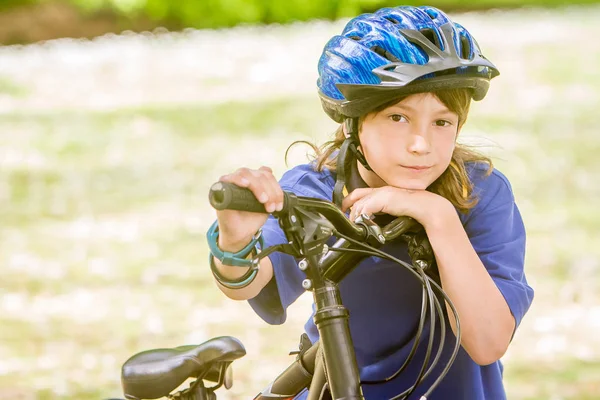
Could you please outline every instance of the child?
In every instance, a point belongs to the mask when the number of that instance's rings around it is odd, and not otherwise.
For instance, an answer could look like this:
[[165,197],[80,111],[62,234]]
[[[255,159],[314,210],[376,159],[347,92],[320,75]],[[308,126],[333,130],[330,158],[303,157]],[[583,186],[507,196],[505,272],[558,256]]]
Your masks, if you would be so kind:
[[[502,380],[503,367],[500,361],[534,296],[524,274],[525,230],[507,178],[492,167],[491,160],[456,143],[456,139],[466,119],[471,99],[480,100],[486,95],[490,80],[499,74],[495,66],[482,56],[478,44],[466,29],[450,20],[442,11],[431,7],[396,7],[358,16],[326,44],[319,63],[318,91],[326,114],[341,124],[333,141],[326,143],[314,162],[290,169],[278,183],[268,166],[253,170],[242,168],[219,179],[250,189],[269,212],[282,209],[282,189],[301,195],[337,201],[353,220],[360,214],[376,215],[376,220],[386,216],[411,216],[423,225],[434,251],[442,286],[457,309],[461,323],[461,348],[451,370],[429,399],[485,400],[506,398]],[[362,380],[382,380],[394,373],[407,357],[420,318],[422,285],[404,269],[388,261],[371,257],[366,259],[338,285],[345,305],[350,311],[350,328]],[[304,291],[301,285],[304,276],[293,257],[278,252],[262,259],[258,273],[242,285],[218,285],[231,299],[248,300],[255,311],[269,324],[282,324],[286,318],[286,308]],[[275,220],[267,215],[232,211],[217,211],[219,248],[236,254],[238,262],[252,254],[255,233],[262,227],[266,247],[287,241]],[[362,386],[366,399],[388,399],[412,386],[425,356],[422,348],[404,373],[384,384]],[[246,267],[224,265],[215,257],[211,259],[222,278],[234,280],[248,272]],[[385,245],[382,250],[410,262],[405,243],[400,240]],[[410,398],[420,398],[444,366],[440,364]],[[318,341],[318,332],[311,317],[305,327],[312,342]],[[443,359],[447,360],[452,348],[452,339],[446,341]],[[452,318],[447,332],[456,330]]]

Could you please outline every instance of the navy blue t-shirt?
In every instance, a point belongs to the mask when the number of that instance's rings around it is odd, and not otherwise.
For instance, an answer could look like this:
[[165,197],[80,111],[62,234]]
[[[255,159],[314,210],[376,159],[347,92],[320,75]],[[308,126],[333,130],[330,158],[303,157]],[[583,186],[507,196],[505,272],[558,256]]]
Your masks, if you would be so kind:
[[[421,312],[422,286],[409,271],[395,263],[370,256],[363,260],[339,285],[342,300],[350,313],[350,329],[355,349],[361,380],[382,380],[393,374],[404,362],[412,347]],[[486,176],[487,164],[469,164],[467,169],[479,202],[468,214],[458,214],[474,248],[507,302],[518,326],[533,300],[533,290],[528,284],[524,273],[525,229],[509,183],[505,176],[495,169]],[[432,394],[429,400],[493,400],[506,398],[502,380],[502,365],[500,361],[484,366],[477,365],[462,347],[448,374]],[[269,324],[282,324],[286,319],[286,309],[304,292],[301,283],[305,276],[297,267],[297,259],[285,254],[275,253],[269,256],[273,265],[274,277],[260,293],[248,302],[258,315]],[[307,163],[287,171],[280,180],[281,187],[298,195],[318,198],[331,201],[336,178],[328,169],[318,173]],[[413,361],[397,378],[384,384],[362,386],[366,399],[388,399],[402,392],[414,384],[423,363],[429,334],[428,317],[421,342]],[[265,246],[288,242],[276,220],[271,216],[263,228]],[[382,250],[410,263],[406,245],[402,240],[383,245]],[[445,362],[441,362],[409,399],[420,399],[445,366]],[[453,348],[455,338],[446,317],[446,341],[441,360],[448,360]],[[304,328],[313,343],[320,338],[311,315]],[[306,393],[297,398],[305,399]]]

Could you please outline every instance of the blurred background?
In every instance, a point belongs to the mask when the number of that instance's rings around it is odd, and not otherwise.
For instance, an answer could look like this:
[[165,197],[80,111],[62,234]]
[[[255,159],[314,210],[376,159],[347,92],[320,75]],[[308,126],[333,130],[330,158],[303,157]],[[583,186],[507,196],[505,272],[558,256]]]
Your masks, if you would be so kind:
[[[4,0],[0,2],[0,337],[0,399],[97,399],[120,396],[120,365],[130,356],[145,349],[201,343],[215,336],[233,335],[245,343],[248,355],[234,364],[234,387],[219,398],[250,399],[293,359],[287,353],[295,349],[310,308],[311,297],[304,295],[294,305],[284,326],[268,326],[257,317],[246,303],[229,300],[215,287],[206,261],[208,256],[204,234],[216,215],[207,202],[208,187],[220,176],[241,166],[270,165],[279,177],[287,168],[306,161],[307,147],[294,147],[286,165],[283,154],[290,143],[298,138],[320,143],[330,138],[336,126],[322,113],[315,89],[317,59],[327,39],[341,30],[349,16],[400,3],[387,0],[287,1],[237,0],[100,0],[30,1]],[[471,1],[440,0],[427,3],[444,9],[472,32],[485,53],[501,70],[484,102],[475,103],[460,140],[479,144],[510,179],[528,230],[527,275],[537,295],[504,360],[508,399],[600,399],[600,156],[600,138],[596,119],[600,103],[600,5],[595,2],[488,0]]]

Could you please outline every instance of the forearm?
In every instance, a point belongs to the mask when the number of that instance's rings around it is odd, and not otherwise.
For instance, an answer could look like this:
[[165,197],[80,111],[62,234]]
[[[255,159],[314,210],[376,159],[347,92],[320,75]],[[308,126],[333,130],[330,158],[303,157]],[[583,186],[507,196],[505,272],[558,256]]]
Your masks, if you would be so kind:
[[[486,365],[498,360],[505,352],[510,342],[515,325],[515,321],[505,300],[473,248],[456,212],[452,209],[435,222],[426,227],[427,233],[436,257],[443,289],[452,301],[459,315],[462,335],[461,344],[477,364]],[[451,328],[456,332],[455,321],[450,317]],[[451,313],[449,306],[447,311]]]

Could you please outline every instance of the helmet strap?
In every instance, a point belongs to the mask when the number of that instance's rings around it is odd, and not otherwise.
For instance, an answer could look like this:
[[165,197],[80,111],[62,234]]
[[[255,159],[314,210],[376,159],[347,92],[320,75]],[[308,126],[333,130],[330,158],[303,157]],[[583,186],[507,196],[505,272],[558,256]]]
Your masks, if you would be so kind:
[[349,144],[349,148],[354,154],[356,158],[368,171],[373,171],[369,165],[364,155],[357,147],[360,146],[360,142],[358,134],[359,129],[358,126],[358,118],[346,118],[344,122],[346,131],[351,141]]
[[347,172],[350,171],[349,166],[355,159],[352,153],[348,151],[352,142],[352,138],[347,138],[342,144],[338,153],[336,168],[336,181],[333,192],[333,201],[341,210],[342,206],[342,201],[344,198],[344,190],[346,186]]
[[360,144],[358,136],[358,118],[347,118],[344,122],[345,126],[345,131],[349,135],[342,144],[337,157],[336,172],[336,181],[333,193],[333,202],[341,209],[344,196],[344,190],[346,187],[347,173],[351,170],[350,165],[358,159],[367,170],[372,171],[367,162],[363,154],[357,148]]

